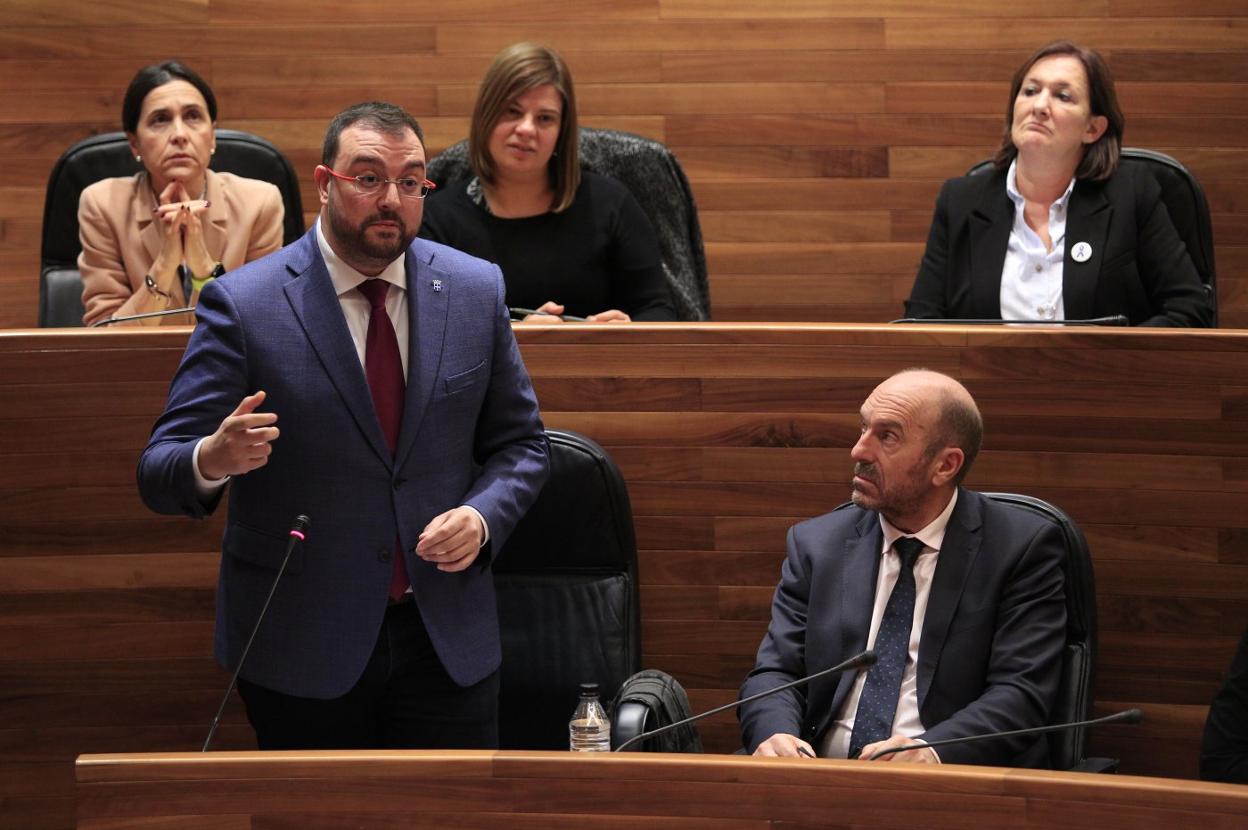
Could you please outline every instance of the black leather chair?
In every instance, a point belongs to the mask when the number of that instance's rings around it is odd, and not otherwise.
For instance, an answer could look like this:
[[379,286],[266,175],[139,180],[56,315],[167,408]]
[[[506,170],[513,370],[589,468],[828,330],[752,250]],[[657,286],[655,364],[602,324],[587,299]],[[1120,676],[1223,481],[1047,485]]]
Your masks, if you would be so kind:
[[[86,138],[71,146],[55,164],[49,177],[43,221],[38,326],[43,327],[81,327],[84,310],[81,299],[82,284],[76,259],[81,251],[78,221],[79,196],[87,186],[104,178],[133,175],[142,168],[134,159],[124,133],[112,132]],[[286,157],[269,141],[241,130],[217,129],[217,149],[210,166],[214,170],[271,182],[280,189],[285,207],[284,244],[289,244],[303,235],[305,229],[298,178]]]
[[628,493],[617,467],[601,447],[583,435],[547,429],[551,450],[551,474],[539,498],[493,560],[503,652],[500,699],[500,744],[507,749],[568,749],[568,723],[576,704],[580,682],[598,682],[605,706],[623,681],[640,669],[640,637],[636,542]]
[[[580,131],[581,166],[585,169],[615,178],[627,187],[654,225],[658,238],[662,262],[674,306],[681,321],[710,320],[709,282],[701,232],[691,188],[683,170],[670,150],[657,141],[625,132],[583,127]],[[428,176],[442,187],[471,177],[466,141],[461,141],[439,154],[429,163]]]
[[[1066,555],[1063,564],[1067,619],[1066,629],[1067,639],[1063,653],[1058,695],[1049,721],[1054,724],[1082,721],[1091,718],[1094,687],[1094,673],[1097,656],[1097,620],[1095,582],[1090,552],[1085,538],[1076,524],[1061,510],[1048,502],[1030,496],[1005,493],[984,493],[988,498],[1035,513],[1058,526],[1065,542]],[[1104,772],[1115,772],[1119,764],[1118,759],[1086,758],[1086,729],[1077,729],[1048,733],[1050,761],[1053,769]]]
[[[1194,175],[1181,163],[1167,154],[1147,149],[1124,147],[1121,152],[1120,165],[1143,167],[1158,181],[1167,210],[1209,294],[1213,311],[1213,326],[1217,327],[1217,301],[1216,276],[1210,211],[1205,193]],[[970,168],[968,175],[985,174],[993,169],[992,162],[986,159]]]

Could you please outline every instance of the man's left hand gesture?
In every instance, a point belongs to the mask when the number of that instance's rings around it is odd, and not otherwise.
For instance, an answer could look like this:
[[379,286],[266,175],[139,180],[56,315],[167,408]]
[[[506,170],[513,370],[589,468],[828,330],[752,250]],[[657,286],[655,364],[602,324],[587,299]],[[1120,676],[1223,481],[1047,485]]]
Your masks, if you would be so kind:
[[460,506],[435,517],[420,534],[415,553],[421,558],[436,565],[439,570],[446,572],[457,572],[465,570],[476,560],[484,539],[484,529],[479,514],[470,507]]

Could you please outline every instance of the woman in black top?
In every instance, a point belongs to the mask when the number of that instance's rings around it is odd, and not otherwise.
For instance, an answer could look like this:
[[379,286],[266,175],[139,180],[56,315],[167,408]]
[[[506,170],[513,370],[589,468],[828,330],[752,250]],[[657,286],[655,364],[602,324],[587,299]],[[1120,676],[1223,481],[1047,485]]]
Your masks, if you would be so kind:
[[653,228],[629,191],[615,180],[580,169],[574,91],[569,71],[557,53],[545,47],[521,42],[502,51],[486,73],[475,103],[469,138],[469,155],[475,177],[443,188],[427,201],[421,235],[499,264],[505,277],[508,306],[540,311],[524,318],[532,322],[558,322],[565,313],[597,322],[675,320]]

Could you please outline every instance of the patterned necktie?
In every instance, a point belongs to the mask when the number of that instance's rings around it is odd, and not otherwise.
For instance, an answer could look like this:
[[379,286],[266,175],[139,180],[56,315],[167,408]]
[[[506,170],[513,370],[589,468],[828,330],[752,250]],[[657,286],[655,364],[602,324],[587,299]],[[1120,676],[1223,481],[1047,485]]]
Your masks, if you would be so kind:
[[[393,455],[397,445],[403,414],[405,382],[397,337],[385,306],[389,283],[380,279],[368,279],[357,288],[370,303],[371,310],[366,337],[365,370],[374,405],[385,439]],[[397,540],[389,595],[391,600],[401,599],[406,592],[410,582],[402,552]]]
[[904,537],[894,541],[893,549],[901,558],[901,569],[885,609],[874,646],[878,661],[868,672],[858,704],[850,744],[849,759],[857,759],[865,745],[890,738],[900,694],[903,671],[908,653],[914,612],[916,591],[913,566],[924,545],[918,538]]

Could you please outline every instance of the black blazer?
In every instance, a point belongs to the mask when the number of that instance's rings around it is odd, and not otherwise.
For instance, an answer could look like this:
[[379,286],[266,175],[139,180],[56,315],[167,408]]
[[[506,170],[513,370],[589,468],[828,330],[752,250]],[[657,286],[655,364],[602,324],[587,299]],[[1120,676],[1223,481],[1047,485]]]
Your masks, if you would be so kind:
[[[1121,166],[1112,178],[1105,182],[1078,181],[1070,197],[1065,238],[1067,247],[1063,268],[1063,301],[1067,320],[1123,314],[1132,325],[1210,327],[1214,318],[1208,295],[1161,198],[1160,185],[1145,172]],[[1016,210],[1005,189],[1006,170],[948,180],[940,191],[922,263],[904,311],[907,317],[926,318],[1000,319],[1000,279]],[[1083,263],[1073,261],[1068,250],[1079,241],[1092,246],[1092,256]]]

